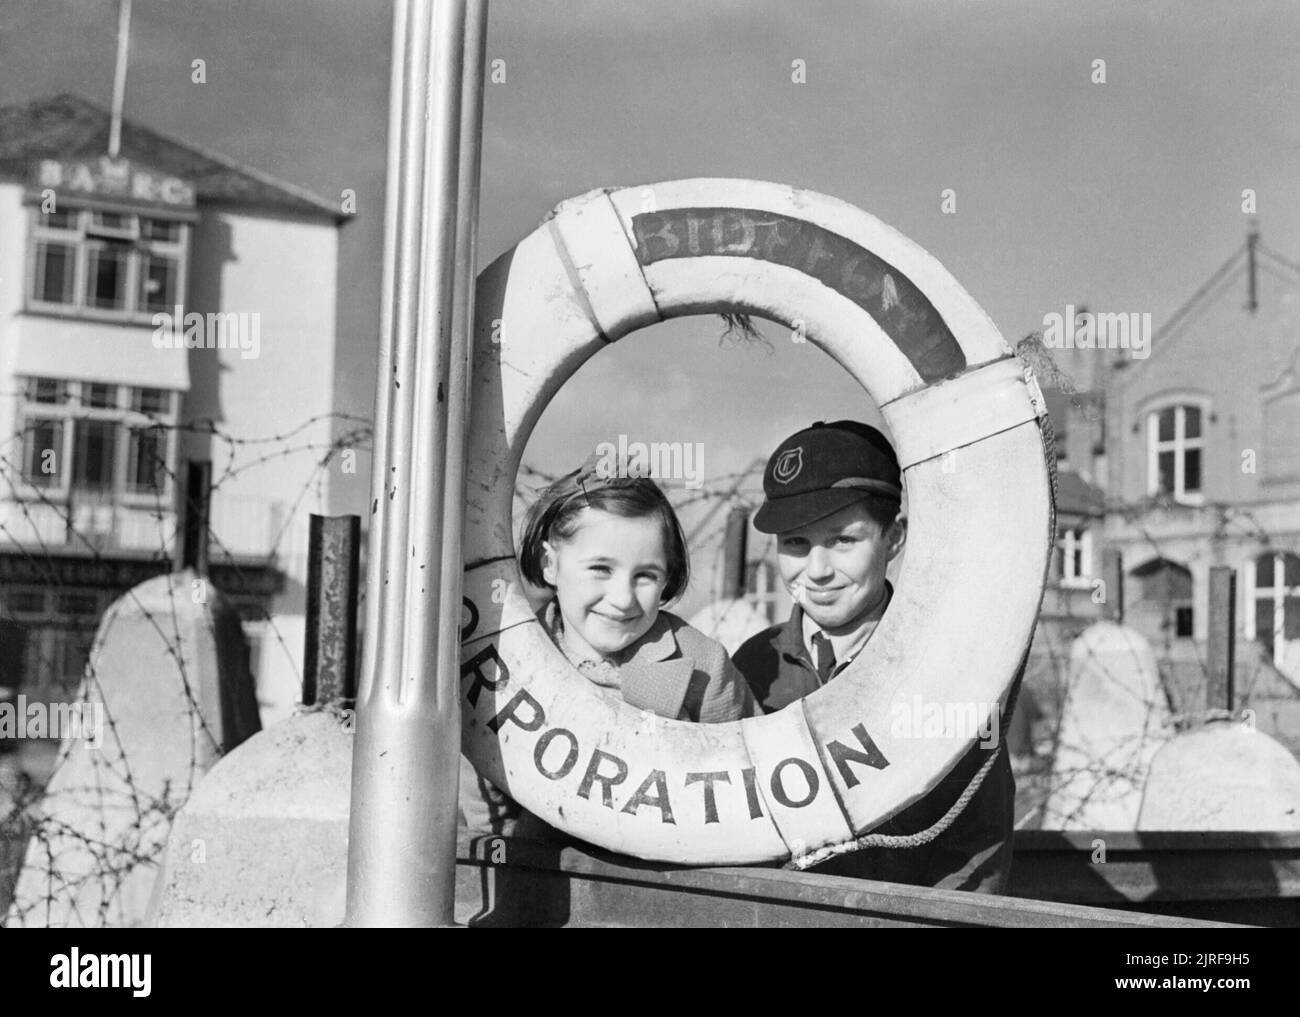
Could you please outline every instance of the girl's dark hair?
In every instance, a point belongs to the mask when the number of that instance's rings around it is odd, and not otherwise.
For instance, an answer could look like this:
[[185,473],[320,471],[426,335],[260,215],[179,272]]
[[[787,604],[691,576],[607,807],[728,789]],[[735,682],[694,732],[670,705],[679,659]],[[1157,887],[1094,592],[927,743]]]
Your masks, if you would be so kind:
[[666,552],[667,575],[662,597],[665,604],[677,599],[685,590],[689,581],[689,556],[684,535],[674,510],[659,486],[649,477],[624,477],[604,478],[584,467],[567,475],[545,489],[527,512],[519,556],[522,574],[529,583],[542,588],[552,587],[543,576],[544,542],[560,543],[572,538],[578,527],[578,517],[585,508],[597,509],[625,518],[654,517],[659,521]]

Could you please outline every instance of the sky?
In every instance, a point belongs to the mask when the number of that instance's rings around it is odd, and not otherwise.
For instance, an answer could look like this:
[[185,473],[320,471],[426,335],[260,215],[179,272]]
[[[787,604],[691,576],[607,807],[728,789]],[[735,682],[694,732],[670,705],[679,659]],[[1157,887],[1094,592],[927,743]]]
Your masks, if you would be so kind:
[[[869,211],[932,252],[981,304],[1012,344],[1069,303],[1166,319],[1245,239],[1242,190],[1254,189],[1263,241],[1300,261],[1300,7],[1292,2],[1079,2],[759,0],[492,0],[486,58],[504,61],[505,80],[486,84],[479,259],[484,266],[531,230],[556,202],[595,188],[696,176],[734,176],[777,181],[830,194]],[[126,117],[202,144],[334,200],[347,188],[357,193],[357,214],[342,231],[339,325],[346,338],[335,397],[339,411],[370,415],[377,344],[391,7],[372,0],[135,0]],[[573,468],[603,439],[626,433],[630,440],[702,442],[706,477],[714,481],[768,454],[783,437],[814,420],[873,415],[862,389],[824,354],[770,325],[767,345],[720,344],[718,319],[694,318],[649,327],[595,356],[556,397],[534,435],[526,460],[551,473]],[[0,0],[0,103],[70,91],[110,104],[118,0]],[[1087,372],[1089,351],[1062,351],[1065,372]],[[191,83],[191,62],[206,61],[207,83]],[[363,511],[364,483],[348,494],[350,511]],[[956,214],[942,211],[943,190],[955,191]],[[804,61],[805,81],[792,81],[795,60]]]

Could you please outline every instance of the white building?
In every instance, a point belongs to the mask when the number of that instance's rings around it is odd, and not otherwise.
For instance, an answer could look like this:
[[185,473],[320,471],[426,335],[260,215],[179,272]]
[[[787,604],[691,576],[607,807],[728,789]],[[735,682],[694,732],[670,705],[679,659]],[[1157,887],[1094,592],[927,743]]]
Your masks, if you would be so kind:
[[108,158],[109,113],[75,96],[63,95],[0,110],[0,494],[0,684],[25,686],[31,697],[73,687],[100,612],[126,587],[170,568],[177,555],[178,512],[190,461],[211,460],[213,484],[209,549],[212,582],[239,603],[252,644],[264,721],[284,715],[298,696],[301,678],[308,514],[329,512],[330,474],[348,465],[330,458],[335,364],[339,207],[249,167],[127,121],[122,126],[120,158]]

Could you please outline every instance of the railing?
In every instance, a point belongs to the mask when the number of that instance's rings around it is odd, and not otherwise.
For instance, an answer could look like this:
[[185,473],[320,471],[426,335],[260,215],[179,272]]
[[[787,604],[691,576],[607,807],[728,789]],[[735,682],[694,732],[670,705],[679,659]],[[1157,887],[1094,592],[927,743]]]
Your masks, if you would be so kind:
[[36,500],[13,498],[0,499],[0,544],[85,554],[95,552],[157,552],[160,546],[170,547],[175,535],[175,512],[169,503],[159,504],[144,498],[124,498],[118,495],[73,488],[69,495]]
[[[171,503],[150,503],[147,499],[74,489],[66,500],[0,499],[0,545],[77,553],[144,552],[174,554],[178,513]],[[286,558],[305,557],[300,549],[306,546],[306,529],[301,520],[292,521],[283,500],[217,492],[212,496],[210,526],[216,555],[268,558],[284,548]]]
[[[1181,916],[1172,900],[1161,915],[1145,913],[1130,901],[1146,884],[1127,862],[1121,868],[1137,881],[1127,894],[1116,892],[1092,900],[1116,907],[1088,906],[1077,897],[998,896],[759,867],[689,868],[637,861],[578,844],[562,845],[492,837],[469,839],[462,835],[457,856],[456,919],[471,926],[596,927],[1040,927],[1090,927],[1135,928],[1207,927],[1196,909]],[[1040,850],[1026,860],[1033,888],[1048,880]],[[1236,921],[1248,923],[1256,913],[1247,906],[1236,909]],[[1087,864],[1089,850],[1064,845]],[[1295,907],[1293,900],[1274,902],[1282,908]],[[1149,851],[1138,864],[1151,866]],[[1288,845],[1281,850],[1290,857],[1295,851]]]

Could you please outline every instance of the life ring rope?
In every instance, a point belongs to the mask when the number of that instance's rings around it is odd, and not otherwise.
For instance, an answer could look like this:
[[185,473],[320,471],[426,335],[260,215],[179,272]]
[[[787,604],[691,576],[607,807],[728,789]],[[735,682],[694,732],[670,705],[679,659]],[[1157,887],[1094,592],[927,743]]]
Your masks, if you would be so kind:
[[922,847],[932,842],[953,825],[971,803],[996,764],[998,753],[1007,751],[1006,739],[1019,695],[1028,658],[1027,652],[1013,683],[999,728],[999,747],[990,753],[946,812],[927,828],[912,834],[892,834],[868,833],[853,837],[834,845],[828,845],[804,854],[793,854],[785,868],[803,871],[832,858],[870,848],[911,849]]

